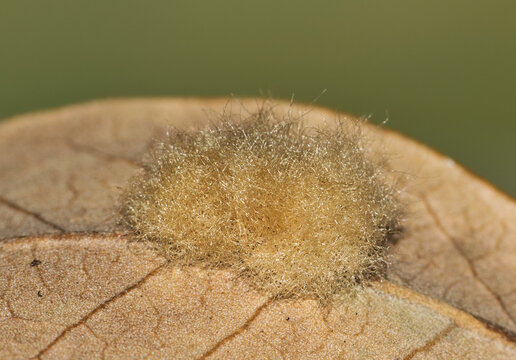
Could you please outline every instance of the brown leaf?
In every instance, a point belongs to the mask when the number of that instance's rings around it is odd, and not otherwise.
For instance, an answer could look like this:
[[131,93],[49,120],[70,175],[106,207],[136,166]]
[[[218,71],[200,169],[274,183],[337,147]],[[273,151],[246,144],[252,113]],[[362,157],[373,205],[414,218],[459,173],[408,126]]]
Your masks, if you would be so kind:
[[[228,272],[172,268],[139,244],[129,242],[117,223],[115,206],[120,189],[138,169],[152,138],[162,136],[169,124],[182,128],[207,124],[207,112],[229,111],[246,113],[262,103],[258,100],[152,99],[103,101],[18,117],[0,124],[0,239],[0,343],[0,358],[238,358],[483,358],[504,359],[516,356],[514,340],[516,309],[516,203],[446,158],[403,136],[371,125],[365,128],[373,154],[388,152],[393,169],[404,175],[399,180],[407,208],[404,235],[391,249],[388,279],[362,291],[327,314],[313,301],[271,301]],[[332,121],[336,115],[328,110],[277,103],[277,111],[304,112],[310,122]]]

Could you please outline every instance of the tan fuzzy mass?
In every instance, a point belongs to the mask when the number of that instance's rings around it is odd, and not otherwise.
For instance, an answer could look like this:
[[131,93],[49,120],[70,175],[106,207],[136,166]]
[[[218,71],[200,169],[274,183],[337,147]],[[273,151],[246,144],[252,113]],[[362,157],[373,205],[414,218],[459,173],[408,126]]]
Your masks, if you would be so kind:
[[398,207],[394,189],[385,183],[382,167],[365,156],[358,125],[352,126],[339,123],[337,129],[305,128],[301,119],[286,117],[278,119],[271,110],[264,107],[240,122],[225,118],[215,127],[192,132],[171,131],[168,141],[158,144],[145,171],[134,179],[123,197],[122,213],[125,221],[139,238],[154,243],[165,257],[176,263],[212,268],[228,267],[249,278],[258,287],[278,298],[310,298],[327,299],[377,274],[382,265],[386,241],[398,222]]

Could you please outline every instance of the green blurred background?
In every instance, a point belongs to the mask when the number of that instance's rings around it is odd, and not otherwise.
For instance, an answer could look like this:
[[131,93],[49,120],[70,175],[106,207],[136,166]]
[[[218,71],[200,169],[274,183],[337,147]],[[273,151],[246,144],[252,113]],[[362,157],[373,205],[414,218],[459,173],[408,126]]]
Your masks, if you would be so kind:
[[516,197],[516,108],[515,104],[516,84],[516,1],[415,0],[295,1],[267,0],[248,2],[240,0],[136,1],[2,0],[0,7],[0,118],[34,110],[105,97],[169,95],[260,95],[289,98],[294,94],[296,101],[311,101],[327,89],[316,103],[358,115],[371,115],[372,121],[380,122],[389,117],[388,126],[411,136],[454,158],[510,194]]

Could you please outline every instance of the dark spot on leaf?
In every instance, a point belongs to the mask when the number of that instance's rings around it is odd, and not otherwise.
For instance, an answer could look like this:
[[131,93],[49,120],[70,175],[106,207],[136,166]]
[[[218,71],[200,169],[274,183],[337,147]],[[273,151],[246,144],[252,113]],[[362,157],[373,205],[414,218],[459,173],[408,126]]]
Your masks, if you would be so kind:
[[37,266],[41,264],[41,261],[37,259],[34,259],[30,264],[31,267]]

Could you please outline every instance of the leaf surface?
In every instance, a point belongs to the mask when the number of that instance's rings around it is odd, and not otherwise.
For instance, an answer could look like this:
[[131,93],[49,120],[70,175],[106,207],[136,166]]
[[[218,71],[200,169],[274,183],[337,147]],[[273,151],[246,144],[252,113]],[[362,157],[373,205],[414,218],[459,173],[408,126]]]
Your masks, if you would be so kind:
[[[210,358],[451,358],[510,358],[515,356],[516,306],[516,203],[442,155],[398,134],[369,124],[364,129],[371,156],[386,154],[402,190],[405,206],[404,235],[389,251],[388,279],[364,290],[327,313],[311,300],[273,302],[228,272],[174,268],[120,232],[116,214],[117,197],[127,180],[141,168],[142,160],[154,138],[162,137],[168,127],[189,128],[206,125],[222,111],[246,115],[261,104],[261,100],[135,99],[102,101],[17,117],[0,124],[0,239],[0,335],[0,358]],[[277,103],[275,110],[305,116],[307,124],[335,121],[337,114],[327,110]]]

